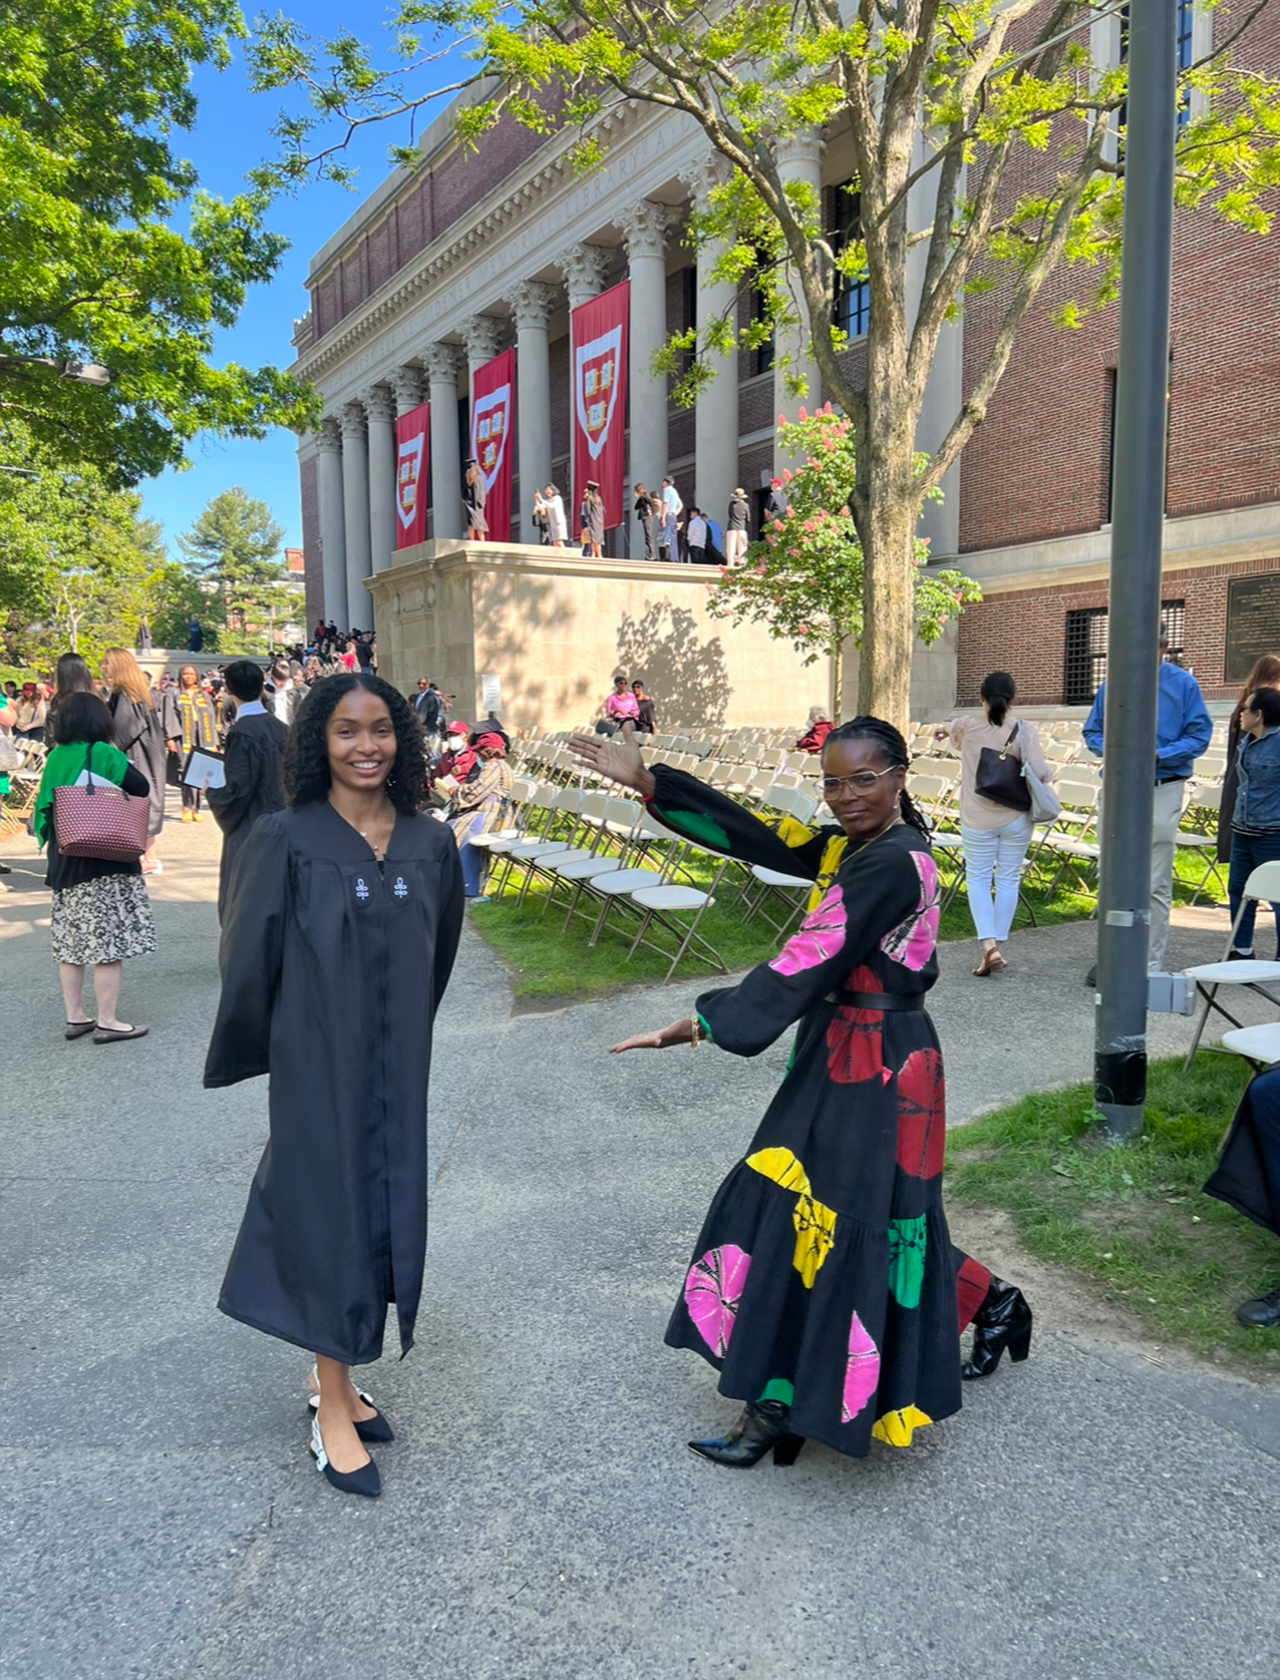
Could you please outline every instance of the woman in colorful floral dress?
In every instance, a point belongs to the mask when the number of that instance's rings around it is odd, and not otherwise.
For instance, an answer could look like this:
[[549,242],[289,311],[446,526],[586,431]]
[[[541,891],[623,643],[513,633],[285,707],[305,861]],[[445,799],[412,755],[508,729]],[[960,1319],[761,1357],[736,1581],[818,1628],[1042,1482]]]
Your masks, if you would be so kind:
[[859,718],[832,732],[823,748],[824,792],[838,826],[810,828],[786,818],[771,826],[687,774],[641,762],[629,729],[615,738],[576,736],[570,745],[592,769],[642,793],[655,819],[704,848],[815,880],[808,916],[779,954],[732,986],[703,993],[695,1017],[614,1045],[615,1052],[701,1042],[740,1055],[758,1055],[791,1026],[798,1027],[787,1074],[744,1158],[726,1178],[711,1205],[665,1340],[699,1353],[720,1371],[720,1391],[748,1404],[726,1436],[689,1443],[696,1453],[729,1466],[750,1467],[773,1447],[776,1462],[790,1464],[807,1436],[850,1456],[865,1456],[873,1438],[905,1448],[916,1430],[960,1408],[959,1332],[973,1321],[976,1343],[964,1376],[986,1376],[1007,1346],[1015,1360],[1027,1357],[1032,1316],[1022,1295],[951,1245],[941,1198],[945,1111],[942,1057],[923,999],[937,978],[938,886],[926,828],[905,790],[908,754],[899,731],[875,718]]

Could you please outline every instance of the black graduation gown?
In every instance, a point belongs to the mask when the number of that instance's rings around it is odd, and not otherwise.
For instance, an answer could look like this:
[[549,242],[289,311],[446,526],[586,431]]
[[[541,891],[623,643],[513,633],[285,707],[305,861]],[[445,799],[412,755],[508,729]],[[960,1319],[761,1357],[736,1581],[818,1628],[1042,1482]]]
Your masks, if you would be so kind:
[[221,1311],[269,1334],[347,1364],[370,1363],[381,1356],[387,1304],[396,1303],[402,1354],[412,1346],[425,1257],[427,1202],[427,1090],[434,1016],[451,972],[463,918],[463,886],[456,846],[448,828],[427,816],[398,816],[381,871],[367,844],[326,801],[265,816],[253,827],[234,872],[221,941],[222,994],[203,1079],[206,1087],[220,1087],[269,1073],[270,1139],[254,1180],[220,1296]]
[[158,836],[163,826],[167,767],[167,748],[164,724],[161,713],[145,702],[132,701],[118,689],[107,702],[113,718],[116,742],[134,768],[148,780],[151,806],[148,823],[149,839]]
[[1280,1236],[1280,1066],[1258,1074],[1246,1088],[1221,1151],[1218,1166],[1203,1187],[1206,1193],[1229,1204],[1249,1219]]
[[224,767],[225,786],[208,790],[207,801],[223,834],[218,900],[219,920],[224,916],[229,888],[238,856],[258,817],[284,809],[283,756],[289,732],[284,723],[266,711],[238,718],[227,736]]

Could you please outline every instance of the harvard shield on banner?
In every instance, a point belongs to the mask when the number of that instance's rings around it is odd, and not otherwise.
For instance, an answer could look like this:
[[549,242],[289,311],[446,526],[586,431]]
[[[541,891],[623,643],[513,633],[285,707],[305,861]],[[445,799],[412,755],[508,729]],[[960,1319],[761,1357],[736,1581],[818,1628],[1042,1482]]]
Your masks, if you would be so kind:
[[576,535],[577,510],[588,481],[597,480],[605,505],[605,528],[614,528],[623,522],[623,497],[628,349],[629,281],[625,281],[571,311],[571,330],[573,397],[573,524]]
[[484,478],[486,493],[485,513],[490,541],[510,541],[512,494],[512,450],[510,439],[514,415],[515,350],[509,349],[476,370],[473,382],[471,413],[471,453],[478,463]]
[[396,508],[397,519],[395,548],[401,549],[426,540],[426,527],[428,500],[428,436],[430,403],[420,405],[397,419]]

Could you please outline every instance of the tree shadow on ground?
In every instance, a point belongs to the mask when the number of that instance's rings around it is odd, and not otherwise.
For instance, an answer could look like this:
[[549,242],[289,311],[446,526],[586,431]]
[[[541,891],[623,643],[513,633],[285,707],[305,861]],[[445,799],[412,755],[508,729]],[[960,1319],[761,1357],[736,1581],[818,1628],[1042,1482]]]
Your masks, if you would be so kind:
[[639,618],[624,613],[617,632],[619,667],[630,680],[641,679],[653,699],[660,729],[717,727],[723,725],[732,692],[723,647],[717,636],[702,641],[694,613],[663,600],[650,605]]

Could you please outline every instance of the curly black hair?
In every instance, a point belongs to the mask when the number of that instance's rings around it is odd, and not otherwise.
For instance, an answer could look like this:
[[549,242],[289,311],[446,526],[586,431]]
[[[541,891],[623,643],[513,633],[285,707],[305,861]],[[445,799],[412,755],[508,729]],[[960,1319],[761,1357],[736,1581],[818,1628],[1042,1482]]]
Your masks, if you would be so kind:
[[412,814],[421,811],[428,801],[427,763],[423,731],[404,697],[385,680],[367,673],[345,673],[318,680],[307,693],[291,728],[284,756],[284,775],[288,806],[293,809],[327,798],[331,783],[326,737],[326,725],[340,700],[359,686],[381,699],[389,710],[397,741],[397,753],[385,785],[387,795],[399,813]]
[[[910,770],[910,754],[904,738],[895,726],[885,720],[867,715],[857,717],[839,726],[827,735],[822,748],[840,741],[863,739],[874,742],[883,765]],[[903,820],[918,830],[927,840],[931,836],[929,822],[904,787],[900,795],[900,809]]]

